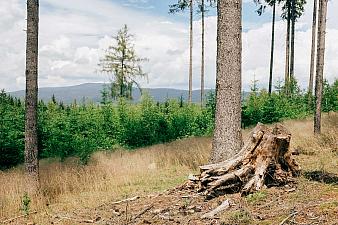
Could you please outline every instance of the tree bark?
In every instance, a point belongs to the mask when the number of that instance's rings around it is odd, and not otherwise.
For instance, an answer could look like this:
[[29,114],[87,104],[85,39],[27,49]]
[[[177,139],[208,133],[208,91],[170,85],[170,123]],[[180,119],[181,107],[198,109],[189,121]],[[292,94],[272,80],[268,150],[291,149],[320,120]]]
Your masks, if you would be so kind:
[[290,1],[292,0],[287,0],[288,13],[287,18],[287,25],[286,42],[286,52],[285,69],[285,77],[284,81],[285,89],[285,93],[288,94],[289,85],[290,67],[290,36],[291,18],[291,6]]
[[25,167],[27,175],[28,181],[27,188],[31,191],[36,191],[39,186],[39,173],[38,150],[37,123],[37,115],[38,93],[38,40],[39,18],[39,0],[27,0],[27,31],[26,54],[26,96],[25,105],[26,109],[25,124]]
[[293,177],[300,175],[300,168],[296,162],[292,157],[292,153],[289,147],[291,138],[291,134],[283,125],[278,124],[272,129],[262,124],[258,124],[254,129],[250,135],[244,146],[238,154],[225,161],[200,167],[201,173],[198,177],[194,176],[187,182],[185,187],[193,188],[197,188],[209,198],[211,198],[228,193],[240,192],[244,195],[258,191],[271,186],[280,186],[294,181]]
[[217,67],[216,90],[216,102],[215,125],[214,135],[211,154],[210,161],[214,163],[226,160],[237,153],[241,148],[242,144],[241,123],[241,62],[242,40],[241,36],[242,30],[241,20],[242,4],[242,0],[230,0],[228,1],[218,0],[217,48]]
[[205,15],[204,8],[205,10],[204,0],[202,0],[201,4],[202,22],[202,30],[201,51],[201,94],[200,99],[201,103],[201,107],[203,107],[204,101],[204,97],[205,93],[204,92],[204,86],[205,68]]
[[295,29],[296,11],[296,0],[291,0],[292,4],[291,5],[291,47],[290,70],[290,74],[289,83],[294,77],[294,71],[295,53]]
[[317,51],[316,74],[315,94],[316,100],[316,108],[314,118],[314,133],[316,134],[320,134],[321,132],[321,106],[323,90],[323,75],[324,67],[325,45],[325,40],[326,26],[327,4],[327,0],[319,0],[319,12],[318,19],[319,17],[318,26],[318,32],[317,37],[318,35]]
[[269,85],[269,94],[273,93],[272,92],[272,86],[273,74],[273,70],[274,52],[274,44],[275,28],[275,24],[276,6],[276,2],[274,2],[273,5],[273,12],[272,27],[271,44],[271,51],[270,64],[270,68]]
[[310,71],[309,84],[308,88],[309,100],[309,105],[311,102],[313,90],[313,84],[314,70],[315,62],[316,44],[316,36],[317,10],[317,0],[312,0],[314,1],[313,14],[312,33],[312,39],[311,52]]
[[188,100],[190,104],[192,101],[192,73],[193,55],[192,57],[193,51],[193,0],[190,0],[190,53],[189,58],[190,56],[189,63],[189,98]]

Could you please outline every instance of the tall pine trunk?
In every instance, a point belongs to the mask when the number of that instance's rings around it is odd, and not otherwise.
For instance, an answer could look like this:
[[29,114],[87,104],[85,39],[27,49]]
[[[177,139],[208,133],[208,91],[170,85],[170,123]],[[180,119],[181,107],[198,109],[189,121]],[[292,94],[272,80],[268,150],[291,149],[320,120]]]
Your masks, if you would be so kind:
[[[290,0],[292,1],[291,8],[291,46],[290,71],[289,84],[294,78],[294,71],[295,53],[295,29],[296,11],[296,0]],[[288,90],[292,93],[294,91],[292,90]],[[289,88],[292,88],[292,85],[290,85]]]
[[319,17],[318,26],[318,32],[317,36],[318,36],[317,50],[316,73],[315,95],[316,99],[316,108],[314,118],[314,133],[316,134],[320,134],[321,132],[321,106],[323,90],[323,75],[324,67],[325,45],[325,40],[326,26],[327,4],[327,0],[319,0],[319,12],[318,19]]
[[201,103],[201,107],[203,107],[204,101],[204,94],[205,96],[204,90],[204,86],[205,68],[205,14],[204,10],[205,8],[204,4],[204,0],[202,0],[201,4],[202,22],[202,28],[201,53],[201,94],[200,99]]
[[190,0],[190,48],[189,71],[189,98],[188,100],[190,104],[192,101],[192,64],[193,58],[192,54],[193,50],[193,0]]
[[316,32],[317,14],[317,0],[314,0],[313,14],[312,33],[312,39],[311,52],[310,71],[309,84],[308,88],[309,100],[309,105],[311,102],[313,90],[314,70],[315,61],[316,45]]
[[242,4],[242,0],[218,0],[217,43],[217,65],[216,88],[216,103],[215,126],[210,162],[214,163],[226,160],[237,153],[241,148],[242,144],[241,123],[241,64],[242,40],[241,36],[242,28],[241,22]]
[[273,5],[273,12],[272,27],[271,44],[271,49],[270,64],[270,68],[269,85],[269,94],[271,94],[272,90],[273,71],[274,51],[275,28],[275,24],[276,6],[276,2],[274,2]]
[[290,37],[291,19],[291,6],[290,1],[292,0],[287,0],[287,8],[288,12],[287,17],[287,23],[286,42],[286,50],[285,69],[285,76],[284,81],[285,89],[285,93],[288,94],[289,88],[290,67]]
[[27,0],[27,31],[26,54],[26,88],[25,105],[26,109],[25,122],[25,167],[27,175],[28,181],[27,188],[31,191],[36,191],[39,186],[39,173],[38,150],[37,123],[37,115],[38,93],[38,40],[39,18],[39,0]]

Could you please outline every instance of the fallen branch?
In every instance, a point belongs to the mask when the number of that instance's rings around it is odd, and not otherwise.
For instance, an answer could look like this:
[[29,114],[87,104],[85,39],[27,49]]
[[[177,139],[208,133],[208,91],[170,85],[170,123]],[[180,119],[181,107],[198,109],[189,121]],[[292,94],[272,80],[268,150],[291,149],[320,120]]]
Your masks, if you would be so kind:
[[100,220],[101,218],[102,217],[98,217],[94,219],[80,219],[63,216],[59,216],[59,215],[54,218],[63,220],[69,220],[81,223],[94,223]]
[[298,212],[294,212],[292,213],[281,222],[280,225],[282,225],[286,222],[291,218],[298,214]]
[[202,219],[212,219],[219,213],[229,208],[230,208],[230,203],[228,199],[225,201],[219,206],[213,210],[201,216]]
[[139,199],[140,197],[139,196],[135,196],[135,197],[130,198],[118,201],[110,203],[111,204],[113,205],[122,203],[127,202],[133,201]]
[[26,214],[14,217],[15,218],[11,218],[3,221],[1,223],[5,224],[6,223],[10,223],[15,220],[20,218],[25,217],[29,215],[36,214],[37,212],[38,211],[33,211],[33,212]]
[[110,205],[114,205],[122,203],[136,200],[140,198],[139,196],[135,196],[135,197],[130,198],[114,202],[106,202],[98,206],[97,208],[100,208],[104,206]]
[[154,207],[154,205],[150,205],[147,207],[139,213],[132,218],[132,220],[134,220],[140,217],[148,211]]

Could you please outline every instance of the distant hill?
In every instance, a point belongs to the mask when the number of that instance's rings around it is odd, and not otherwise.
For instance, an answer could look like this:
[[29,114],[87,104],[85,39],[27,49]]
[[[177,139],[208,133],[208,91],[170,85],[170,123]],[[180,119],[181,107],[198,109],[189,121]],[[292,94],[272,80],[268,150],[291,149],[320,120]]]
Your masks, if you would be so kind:
[[[101,91],[103,88],[104,83],[87,83],[79,85],[66,87],[48,87],[39,89],[39,99],[47,102],[50,101],[53,93],[57,101],[61,101],[66,104],[70,104],[75,100],[78,102],[89,101],[97,103],[101,102]],[[178,99],[182,96],[184,100],[188,100],[188,91],[184,90],[165,88],[151,88],[149,89],[143,89],[144,94],[146,92],[156,101],[162,102],[169,98],[170,99]],[[25,90],[10,92],[10,95],[20,98],[24,98],[25,94]],[[200,90],[194,90],[193,92],[192,101],[195,102],[200,102]],[[140,101],[141,95],[140,91],[138,89],[134,89],[133,94],[133,98],[135,102]],[[212,90],[211,89],[207,89],[206,93]]]

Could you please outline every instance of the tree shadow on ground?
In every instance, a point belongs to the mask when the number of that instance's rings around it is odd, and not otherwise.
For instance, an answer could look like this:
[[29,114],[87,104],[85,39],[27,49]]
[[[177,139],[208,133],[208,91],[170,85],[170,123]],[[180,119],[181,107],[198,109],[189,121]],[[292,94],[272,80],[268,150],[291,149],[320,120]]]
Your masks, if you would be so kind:
[[322,171],[307,171],[302,175],[307,179],[313,181],[315,181],[328,184],[338,185],[338,175],[333,173],[329,173]]

